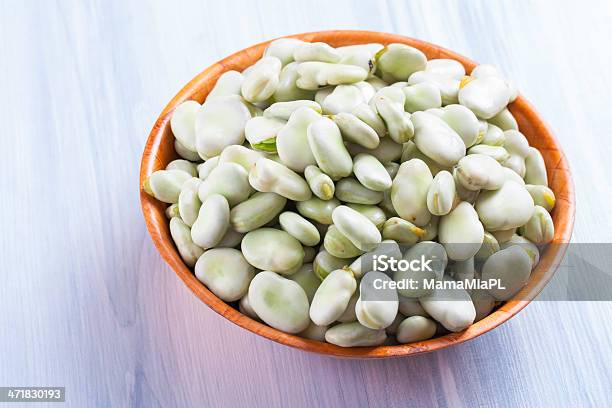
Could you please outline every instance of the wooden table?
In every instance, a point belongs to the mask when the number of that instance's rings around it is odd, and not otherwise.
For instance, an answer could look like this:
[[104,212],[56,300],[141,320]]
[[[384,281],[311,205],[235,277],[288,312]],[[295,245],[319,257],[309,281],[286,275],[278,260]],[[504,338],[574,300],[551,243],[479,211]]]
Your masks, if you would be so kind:
[[3,280],[0,286],[0,386],[52,385],[66,387],[67,406],[201,407],[302,406],[509,406],[601,406],[612,401],[611,302],[534,302],[504,326],[466,344],[423,356],[383,361],[348,361],[311,355],[268,342],[223,320],[194,297],[158,256],[146,231],[138,203],[138,166],[147,133],[166,102],[194,75],[219,58],[254,43],[285,34],[335,28],[349,28],[394,32],[438,43],[481,62],[497,64],[545,116],[562,143],[572,167],[578,198],[575,242],[612,242],[612,142],[612,46],[612,8],[607,1],[413,1],[409,2],[301,1],[182,2],[180,7],[161,1],[147,5],[139,1],[84,2],[75,0],[55,2],[29,1],[4,4],[0,16],[0,148],[5,159],[0,161],[1,259]]

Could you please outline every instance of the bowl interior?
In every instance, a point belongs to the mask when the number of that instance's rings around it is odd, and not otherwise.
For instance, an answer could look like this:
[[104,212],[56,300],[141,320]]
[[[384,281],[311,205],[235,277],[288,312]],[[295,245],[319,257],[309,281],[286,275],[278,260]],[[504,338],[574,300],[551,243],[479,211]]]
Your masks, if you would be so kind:
[[[141,190],[140,195],[142,208],[148,230],[157,248],[165,260],[196,296],[218,313],[241,327],[279,343],[308,351],[338,356],[362,358],[377,358],[408,355],[436,350],[469,340],[494,328],[507,320],[524,308],[534,296],[540,292],[551,277],[565,252],[565,245],[553,245],[569,242],[573,226],[575,206],[573,185],[566,159],[557,141],[549,129],[525,98],[520,96],[508,107],[518,122],[520,131],[526,136],[530,144],[542,152],[548,172],[549,185],[556,195],[557,201],[552,216],[555,227],[554,243],[542,254],[540,263],[532,273],[529,281],[522,291],[487,317],[459,333],[453,333],[416,343],[403,345],[351,348],[344,348],[330,344],[310,340],[284,333],[251,319],[218,298],[203,285],[183,262],[172,241],[164,212],[166,205],[152,198]],[[170,116],[176,106],[186,100],[195,100],[202,103],[220,75],[227,70],[241,71],[261,57],[268,41],[240,51],[214,64],[196,76],[170,101],[158,118],[148,138],[141,162],[140,186],[152,172],[163,168],[172,160],[178,157],[174,150],[174,138],[170,129]],[[342,30],[300,34],[291,36],[307,41],[319,41],[338,46],[376,42],[381,44],[402,43],[418,48],[426,54],[428,59],[439,58],[450,58],[461,62],[469,73],[477,64],[469,59],[438,46],[426,42],[397,35],[375,32]]]

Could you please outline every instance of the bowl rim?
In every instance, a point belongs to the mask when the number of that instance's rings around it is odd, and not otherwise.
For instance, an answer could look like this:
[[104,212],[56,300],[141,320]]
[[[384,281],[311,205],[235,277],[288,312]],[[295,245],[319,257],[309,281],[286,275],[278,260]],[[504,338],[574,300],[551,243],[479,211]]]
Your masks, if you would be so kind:
[[[142,188],[145,180],[153,171],[164,168],[169,159],[160,157],[160,148],[166,135],[171,134],[169,127],[170,116],[176,106],[185,100],[194,99],[202,102],[219,75],[228,70],[246,67],[259,58],[272,39],[241,50],[213,64],[197,75],[172,98],[157,119],[146,141],[140,169],[140,201],[148,232],[162,257],[193,293],[214,311],[240,327],[278,343],[305,351],[339,357],[358,358],[382,358],[408,356],[443,349],[477,337],[497,327],[522,310],[544,287],[554,274],[566,251],[566,245],[553,245],[570,243],[575,214],[575,193],[568,162],[555,136],[529,102],[521,95],[508,107],[518,121],[536,128],[535,132],[548,143],[548,149],[556,150],[555,161],[550,168],[547,163],[550,181],[563,188],[560,194],[554,190],[557,200],[553,215],[555,221],[555,233],[552,244],[542,255],[539,265],[532,271],[529,282],[514,298],[506,302],[491,314],[463,331],[409,344],[346,348],[327,343],[306,339],[280,331],[250,318],[220,299],[206,288],[183,262],[169,236],[168,221],[164,215],[165,205],[146,194]],[[335,46],[375,42],[383,44],[400,43],[410,45],[423,51],[429,58],[450,58],[461,62],[469,73],[477,64],[468,58],[442,47],[420,40],[395,34],[358,30],[330,30],[282,36],[278,38],[297,38],[306,41],[320,41],[329,43]]]

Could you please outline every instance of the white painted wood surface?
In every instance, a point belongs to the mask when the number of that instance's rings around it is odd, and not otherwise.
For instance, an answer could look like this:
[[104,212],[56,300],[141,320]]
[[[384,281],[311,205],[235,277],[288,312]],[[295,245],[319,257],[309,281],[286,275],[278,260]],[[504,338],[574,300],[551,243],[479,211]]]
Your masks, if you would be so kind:
[[4,1],[0,1],[0,152],[1,263],[0,306],[0,386],[50,385],[66,387],[67,406],[201,407],[404,406],[609,406],[612,398],[611,303],[535,302],[505,325],[466,344],[428,355],[385,361],[348,361],[311,355],[271,343],[225,321],[196,299],[159,257],[146,231],[138,201],[138,168],[145,139],[158,113],[179,88],[206,66],[228,54],[265,39],[298,32],[348,28],[394,32],[435,42],[479,61],[499,65],[547,119],[565,148],[576,183],[578,210],[574,237],[577,242],[612,242],[611,139],[612,67],[612,7],[608,1],[338,1],[185,1],[179,5],[166,1]]

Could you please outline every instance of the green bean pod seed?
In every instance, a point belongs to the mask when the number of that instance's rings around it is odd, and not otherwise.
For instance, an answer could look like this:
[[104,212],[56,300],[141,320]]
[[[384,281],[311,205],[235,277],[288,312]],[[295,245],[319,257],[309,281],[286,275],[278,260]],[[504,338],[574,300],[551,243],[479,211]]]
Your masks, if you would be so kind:
[[313,246],[318,244],[320,240],[319,232],[315,226],[300,215],[294,212],[286,211],[281,214],[279,218],[279,222],[283,230],[284,230],[299,241],[306,246]]
[[313,298],[310,308],[310,318],[316,325],[329,325],[338,319],[345,311],[351,297],[356,290],[357,284],[352,272],[343,269],[339,269],[330,273],[323,281],[318,288]]
[[448,214],[451,211],[456,199],[456,191],[455,182],[452,175],[447,171],[440,171],[434,178],[428,190],[427,197],[427,207],[430,213],[434,215],[441,216]]
[[170,221],[170,233],[182,259],[188,267],[193,267],[196,263],[198,259],[202,254],[204,250],[192,241],[190,228],[178,217],[173,217]]
[[412,316],[403,320],[398,327],[396,336],[399,343],[404,344],[427,340],[435,335],[437,327],[434,321],[425,317],[419,316]]
[[524,177],[526,183],[528,184],[548,186],[547,172],[544,160],[542,154],[536,149],[530,146],[528,155],[525,158],[525,165],[526,169]]
[[376,205],[383,200],[383,193],[381,192],[368,189],[356,180],[352,178],[345,178],[337,182],[335,196],[340,200],[347,203]]
[[323,118],[322,119],[309,125],[307,131],[308,142],[311,150],[316,160],[318,167],[325,173],[335,180],[348,176],[352,173],[353,162],[351,156],[344,145],[340,131],[337,125],[331,119]]
[[316,256],[313,262],[313,269],[315,274],[322,282],[328,274],[337,269],[341,269],[347,266],[353,262],[353,259],[349,258],[339,258],[332,255],[323,248]]
[[442,97],[439,88],[430,83],[424,82],[405,87],[402,90],[405,96],[404,108],[406,112],[413,113],[417,111],[422,111],[433,108],[440,108],[442,105]]
[[382,231],[382,238],[385,240],[393,240],[402,244],[412,245],[416,243],[421,239],[425,237],[426,231],[416,226],[410,222],[398,217],[391,217],[384,223]]
[[252,280],[248,290],[248,296],[250,304],[257,315],[260,318],[267,324],[279,330],[289,333],[298,333],[306,329],[310,323],[309,314],[309,306],[308,299],[304,291],[299,284],[270,271],[264,271],[257,274]]
[[439,164],[448,167],[455,165],[466,153],[466,147],[460,136],[447,124],[443,120],[428,112],[415,112],[412,117],[415,129],[414,141],[419,150],[424,154]]
[[247,200],[233,207],[230,213],[230,222],[233,229],[238,232],[245,233],[254,230],[263,226],[274,219],[284,208],[287,201],[284,197],[272,192],[257,192]]
[[335,225],[330,225],[324,238],[324,246],[325,250],[335,257],[342,258],[354,258],[362,254],[362,251],[351,242],[345,235],[341,233]]
[[193,177],[197,177],[198,174],[196,164],[184,159],[177,159],[172,161],[166,166],[166,170],[181,170],[189,174]]
[[195,266],[195,276],[203,283],[216,295],[223,300],[229,302],[236,301],[246,295],[251,281],[255,275],[255,270],[245,259],[242,253],[238,250],[230,248],[215,248],[207,251],[200,256]]
[[198,196],[199,185],[203,182],[198,178],[194,177],[186,182],[182,186],[178,201],[178,208],[181,219],[190,227],[194,224],[198,216],[201,205],[202,204]]
[[198,216],[191,228],[191,234],[193,242],[204,249],[213,248],[219,243],[229,228],[229,220],[230,208],[227,200],[224,196],[217,194],[212,194],[203,201],[199,211]]
[[418,226],[426,225],[432,216],[427,207],[427,199],[428,191],[433,180],[431,172],[423,160],[413,159],[401,164],[398,173],[393,181],[391,189],[391,197],[393,206],[401,218],[411,222]]
[[526,224],[519,228],[519,233],[537,245],[544,245],[550,243],[554,236],[554,225],[551,217],[549,213],[545,208],[536,205],[533,215]]
[[[450,289],[442,287],[440,288],[436,287],[432,293],[419,299],[420,302],[426,312],[433,318],[439,322],[448,330],[452,332],[459,332],[467,328],[474,322],[476,315],[476,310],[469,294],[466,290],[457,287]],[[453,279],[444,276],[441,281],[448,281]]]
[[497,299],[503,301],[508,300],[514,296],[527,282],[531,271],[532,261],[526,252],[520,246],[512,245],[495,253],[489,257],[482,267],[482,279],[486,280],[491,279],[499,279],[501,283],[500,287],[491,288],[488,290],[491,295]]
[[375,57],[378,71],[383,80],[389,82],[405,81],[415,72],[425,70],[427,62],[425,54],[416,48],[403,44],[392,43],[388,45],[378,52]]
[[337,64],[315,61],[302,62],[298,66],[298,73],[299,77],[296,83],[299,88],[307,90],[315,90],[330,85],[351,84],[365,80],[369,73],[364,69],[358,66],[343,64]]
[[279,81],[279,77],[282,65],[280,60],[276,57],[264,56],[252,66],[244,73],[244,80],[241,86],[241,92],[243,97],[248,101],[252,103],[256,103],[265,101],[271,97],[277,89]]
[[203,203],[211,194],[219,194],[225,197],[229,203],[230,208],[246,200],[253,190],[249,183],[247,171],[241,166],[235,163],[225,163],[217,165],[208,176],[200,185],[198,189],[198,196]]
[[513,181],[506,181],[499,190],[481,192],[476,202],[475,207],[477,213],[485,228],[489,231],[507,230],[513,228],[519,227],[527,223],[533,214],[534,210],[534,201],[524,186]]
[[247,261],[256,268],[288,275],[295,272],[303,263],[304,251],[300,242],[285,231],[269,228],[260,228],[246,234],[242,240],[241,247],[243,253]]
[[170,122],[172,132],[176,139],[186,149],[190,151],[196,151],[196,136],[195,125],[196,117],[202,106],[197,101],[189,100],[178,105],[173,112]]
[[335,208],[340,205],[340,201],[334,198],[330,200],[324,200],[314,197],[308,200],[296,203],[296,207],[299,213],[305,217],[326,225],[332,224],[332,213]]
[[201,158],[205,160],[212,157],[219,155],[225,147],[236,144],[242,144],[245,139],[245,126],[247,122],[251,117],[251,113],[239,96],[227,96],[215,98],[204,104],[197,113],[195,121],[196,148]]
[[301,107],[291,114],[288,122],[278,133],[276,140],[276,148],[282,163],[291,169],[297,172],[303,172],[307,166],[316,164],[316,160],[308,142],[307,131],[309,125],[318,121],[321,119],[321,115],[311,108],[305,107]]
[[462,202],[447,215],[441,218],[439,228],[439,240],[444,246],[450,259],[457,261],[464,261],[474,256],[478,251],[483,243],[484,235],[484,230],[483,226],[479,220],[477,213],[469,203]]
[[554,193],[551,189],[544,185],[535,185],[527,184],[525,187],[534,200],[535,205],[541,206],[549,212],[551,212],[555,205],[556,199]]
[[373,128],[353,114],[345,112],[341,112],[333,116],[332,118],[340,130],[344,140],[357,144],[369,149],[374,149],[380,144],[379,136]]
[[363,251],[369,251],[375,248],[381,242],[382,238],[380,233],[375,224],[366,217],[357,211],[347,206],[342,205],[335,208],[332,214],[332,219],[336,228],[345,236],[358,248]]
[[251,186],[258,191],[265,192],[274,192],[282,196],[295,201],[304,201],[310,199],[312,195],[311,191],[307,183],[301,176],[282,164],[266,158],[260,158],[251,169],[248,175],[248,180]]
[[302,266],[297,272],[288,277],[289,279],[294,281],[300,285],[304,291],[307,296],[309,302],[311,302],[317,290],[321,283],[321,281],[314,272],[312,263],[307,263]]
[[190,174],[180,170],[157,170],[148,177],[143,186],[145,192],[160,201],[171,204],[177,203],[183,184],[192,178]]

